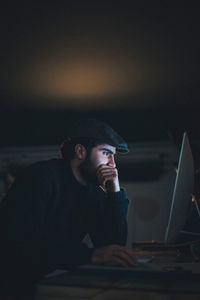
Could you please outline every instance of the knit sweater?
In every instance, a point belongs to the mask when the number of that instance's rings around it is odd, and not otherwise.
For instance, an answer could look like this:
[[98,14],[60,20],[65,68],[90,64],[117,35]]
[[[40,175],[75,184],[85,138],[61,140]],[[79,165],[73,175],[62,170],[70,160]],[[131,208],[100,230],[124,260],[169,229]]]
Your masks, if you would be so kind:
[[127,234],[127,225],[126,218],[128,203],[124,189],[118,192],[106,193],[99,187],[91,184],[87,186],[81,185],[74,177],[70,166],[64,160],[54,159],[52,160],[39,162],[28,167],[13,185],[7,196],[1,204],[0,209],[0,236],[6,268],[10,268],[29,270],[35,278],[52,270],[60,268],[68,268],[75,265],[89,263],[94,249],[84,245],[82,241],[86,234],[89,234],[95,248],[111,244],[116,244],[125,245]]

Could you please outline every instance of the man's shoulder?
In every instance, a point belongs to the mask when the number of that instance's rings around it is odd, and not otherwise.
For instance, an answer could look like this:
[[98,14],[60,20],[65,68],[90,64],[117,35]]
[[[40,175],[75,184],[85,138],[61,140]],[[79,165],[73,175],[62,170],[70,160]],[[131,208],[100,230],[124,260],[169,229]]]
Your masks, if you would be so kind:
[[64,164],[65,166],[65,161],[62,159],[53,158],[53,159],[44,160],[35,162],[29,165],[28,168],[29,169],[38,169],[36,168],[41,169],[39,168],[43,169],[48,168],[46,169],[51,168],[59,168],[63,166]]
[[22,175],[23,177],[30,176],[30,177],[35,176],[39,177],[46,176],[51,176],[67,173],[69,169],[69,167],[64,160],[60,159],[52,159],[48,160],[45,160],[36,162],[32,164],[31,164],[25,168],[23,173]]

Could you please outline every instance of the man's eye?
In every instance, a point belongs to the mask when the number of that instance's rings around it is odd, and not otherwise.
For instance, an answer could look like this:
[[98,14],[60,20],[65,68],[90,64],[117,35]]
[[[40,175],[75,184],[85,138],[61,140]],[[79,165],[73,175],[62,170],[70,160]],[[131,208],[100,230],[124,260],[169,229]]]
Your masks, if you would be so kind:
[[104,155],[108,156],[109,154],[109,152],[105,151],[103,151],[103,155]]

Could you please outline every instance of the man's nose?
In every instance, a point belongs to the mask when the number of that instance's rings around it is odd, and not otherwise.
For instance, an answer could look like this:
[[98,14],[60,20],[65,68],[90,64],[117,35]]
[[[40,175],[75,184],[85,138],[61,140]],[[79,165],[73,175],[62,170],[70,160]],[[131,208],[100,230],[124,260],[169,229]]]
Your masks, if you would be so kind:
[[116,166],[115,159],[113,155],[110,155],[108,161],[108,165],[115,168]]

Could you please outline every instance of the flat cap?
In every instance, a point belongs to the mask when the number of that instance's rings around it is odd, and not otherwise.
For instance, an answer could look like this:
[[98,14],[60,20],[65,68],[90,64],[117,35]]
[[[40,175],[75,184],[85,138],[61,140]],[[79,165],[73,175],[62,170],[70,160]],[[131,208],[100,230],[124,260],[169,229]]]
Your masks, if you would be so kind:
[[96,144],[108,144],[112,146],[116,147],[117,152],[124,153],[130,152],[129,151],[128,145],[122,137],[118,134],[107,124],[99,120],[93,119],[83,119],[78,121],[73,125],[72,125],[68,135],[70,139],[90,139],[94,140]]

